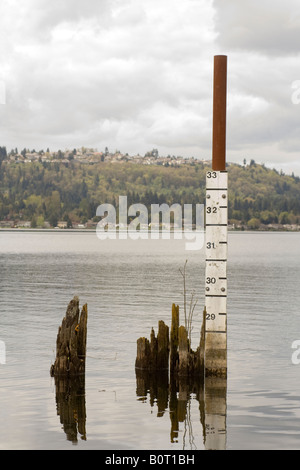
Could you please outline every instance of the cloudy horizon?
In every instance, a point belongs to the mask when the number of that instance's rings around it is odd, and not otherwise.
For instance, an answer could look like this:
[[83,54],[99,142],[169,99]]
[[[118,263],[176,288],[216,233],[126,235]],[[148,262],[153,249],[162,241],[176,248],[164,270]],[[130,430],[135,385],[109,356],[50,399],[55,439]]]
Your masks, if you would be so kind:
[[83,147],[118,149],[124,153],[143,155],[154,148],[158,149],[160,155],[179,155],[204,159],[211,159],[213,55],[224,54],[228,56],[227,161],[241,164],[252,159],[269,167],[300,175],[299,149],[300,145],[300,52],[298,42],[300,35],[300,3],[295,0],[285,2],[262,0],[258,3],[248,0],[126,0],[63,0],[55,4],[40,0],[2,0],[0,7],[0,37],[1,43],[0,66],[0,145],[9,148],[19,148],[60,150]]

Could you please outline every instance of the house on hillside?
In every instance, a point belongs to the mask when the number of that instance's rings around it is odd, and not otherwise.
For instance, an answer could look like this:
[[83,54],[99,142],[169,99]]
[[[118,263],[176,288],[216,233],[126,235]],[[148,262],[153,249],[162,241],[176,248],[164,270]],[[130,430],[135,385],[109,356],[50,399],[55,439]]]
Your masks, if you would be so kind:
[[58,221],[57,226],[59,228],[63,229],[67,228],[67,221]]

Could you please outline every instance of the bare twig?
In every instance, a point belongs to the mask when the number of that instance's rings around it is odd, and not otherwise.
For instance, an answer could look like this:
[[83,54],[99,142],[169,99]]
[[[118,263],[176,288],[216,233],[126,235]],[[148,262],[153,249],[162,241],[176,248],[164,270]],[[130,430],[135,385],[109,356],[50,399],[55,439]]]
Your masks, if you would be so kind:
[[183,278],[183,285],[184,289],[183,293],[184,299],[184,310],[185,326],[186,330],[187,328],[187,322],[186,305],[186,268],[187,260],[186,260],[184,265],[183,272],[180,268],[179,270]]
[[184,312],[185,326],[188,336],[190,346],[191,344],[192,320],[193,318],[194,311],[198,301],[197,298],[194,302],[194,296],[195,292],[193,291],[191,295],[191,299],[189,305],[189,311],[187,315],[187,299],[186,278],[186,270],[187,260],[186,260],[182,271],[181,267],[179,270],[183,278],[183,294]]

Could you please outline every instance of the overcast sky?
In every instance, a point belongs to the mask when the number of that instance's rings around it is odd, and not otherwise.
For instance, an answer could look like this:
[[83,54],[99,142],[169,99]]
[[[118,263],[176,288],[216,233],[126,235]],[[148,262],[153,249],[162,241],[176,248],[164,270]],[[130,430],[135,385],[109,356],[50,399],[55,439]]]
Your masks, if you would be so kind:
[[227,161],[241,163],[252,159],[288,173],[300,174],[300,1],[294,0],[123,0],[0,0],[0,121],[0,144],[12,148],[63,150],[67,148],[92,147],[144,155],[146,151],[156,148],[160,155],[180,155],[211,159],[213,60],[214,55],[223,54],[228,55]]

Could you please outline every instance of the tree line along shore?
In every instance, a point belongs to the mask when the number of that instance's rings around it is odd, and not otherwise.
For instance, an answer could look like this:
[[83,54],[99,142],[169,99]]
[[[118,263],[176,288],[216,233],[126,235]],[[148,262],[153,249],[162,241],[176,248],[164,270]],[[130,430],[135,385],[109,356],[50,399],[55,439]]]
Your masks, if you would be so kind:
[[[210,167],[210,161],[170,156],[160,157],[155,149],[144,156],[130,157],[126,154],[105,152],[77,151],[62,155],[42,152],[37,158],[29,159],[25,152],[24,159],[20,159],[16,149],[8,154],[5,147],[0,147],[0,228],[22,227],[27,228],[94,228],[100,219],[96,216],[96,209],[102,203],[112,203],[117,210],[120,195],[127,195],[128,205],[141,202],[150,210],[151,204],[201,204],[205,204],[205,176]],[[252,160],[248,163],[244,159],[241,164],[229,163],[227,167],[229,183],[229,198],[228,215],[230,228],[252,230],[300,230],[300,177],[293,175],[287,175],[274,169],[268,168]]]

